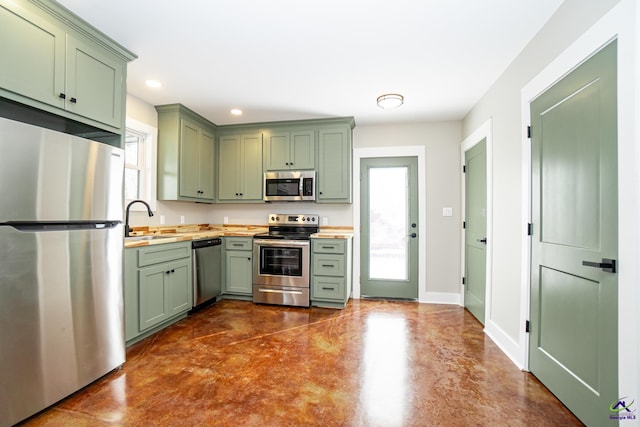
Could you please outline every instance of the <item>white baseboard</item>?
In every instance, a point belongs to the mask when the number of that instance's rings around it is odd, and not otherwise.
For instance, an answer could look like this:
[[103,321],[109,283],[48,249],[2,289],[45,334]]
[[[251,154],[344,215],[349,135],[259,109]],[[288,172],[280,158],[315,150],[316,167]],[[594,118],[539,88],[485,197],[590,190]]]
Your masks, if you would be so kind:
[[456,293],[430,292],[426,292],[423,298],[420,298],[419,303],[444,304],[448,304],[461,305],[461,301],[460,294]]
[[522,360],[522,347],[493,322],[489,320],[485,324],[484,332],[509,358],[520,370],[525,370],[524,360]]

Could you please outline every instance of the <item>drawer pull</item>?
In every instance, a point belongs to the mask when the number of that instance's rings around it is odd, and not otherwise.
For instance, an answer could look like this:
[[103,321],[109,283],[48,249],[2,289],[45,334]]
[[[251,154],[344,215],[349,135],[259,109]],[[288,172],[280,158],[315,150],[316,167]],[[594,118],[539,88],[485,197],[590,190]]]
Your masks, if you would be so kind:
[[331,265],[323,264],[322,267],[333,268],[335,268],[335,265]]
[[333,290],[331,291],[335,290],[335,288],[329,287],[322,287],[322,290]]
[[335,247],[333,246],[322,246],[323,249],[335,249]]

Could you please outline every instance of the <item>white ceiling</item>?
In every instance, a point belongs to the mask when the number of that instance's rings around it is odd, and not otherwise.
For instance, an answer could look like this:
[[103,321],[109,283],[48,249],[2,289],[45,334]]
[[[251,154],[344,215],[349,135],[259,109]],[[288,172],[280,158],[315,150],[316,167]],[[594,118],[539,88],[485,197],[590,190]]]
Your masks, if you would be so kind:
[[[58,0],[65,6],[139,56],[128,68],[128,92],[151,104],[182,103],[217,124],[222,124],[346,116],[354,116],[357,124],[422,121],[458,120],[463,118],[560,5],[562,0],[185,0]],[[381,110],[375,103],[377,96],[390,92],[405,95],[405,105],[393,110]],[[154,90],[145,86],[146,79],[158,79],[164,86]],[[232,108],[241,108],[245,114],[239,118],[229,114]]]

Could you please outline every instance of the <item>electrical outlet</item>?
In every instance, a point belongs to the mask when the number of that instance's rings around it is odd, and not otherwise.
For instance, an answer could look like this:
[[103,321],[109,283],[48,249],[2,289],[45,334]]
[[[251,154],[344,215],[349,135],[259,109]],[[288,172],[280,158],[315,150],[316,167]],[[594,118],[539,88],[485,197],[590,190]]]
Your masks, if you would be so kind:
[[186,216],[182,215],[180,217],[180,224],[184,224],[186,223],[185,221],[185,217]]
[[166,223],[166,220],[164,215],[160,215],[160,224],[163,225]]
[[322,217],[321,219],[322,225],[326,226],[327,225],[329,224],[328,217]]
[[224,216],[223,219],[223,224],[227,224],[229,223],[229,219],[228,216]]

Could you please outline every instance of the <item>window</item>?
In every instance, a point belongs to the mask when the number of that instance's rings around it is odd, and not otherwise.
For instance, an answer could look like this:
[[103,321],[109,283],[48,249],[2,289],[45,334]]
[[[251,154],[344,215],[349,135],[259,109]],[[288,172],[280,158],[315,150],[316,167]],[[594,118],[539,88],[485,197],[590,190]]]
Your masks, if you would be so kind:
[[[124,194],[125,204],[128,204],[131,200],[141,199],[150,204],[152,210],[156,210],[156,169],[155,165],[156,159],[156,145],[157,129],[145,124],[129,118],[127,118],[127,122],[125,138],[125,157]],[[132,210],[141,210],[146,209],[140,204],[136,204],[131,207]]]

